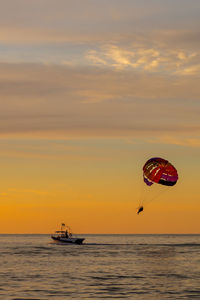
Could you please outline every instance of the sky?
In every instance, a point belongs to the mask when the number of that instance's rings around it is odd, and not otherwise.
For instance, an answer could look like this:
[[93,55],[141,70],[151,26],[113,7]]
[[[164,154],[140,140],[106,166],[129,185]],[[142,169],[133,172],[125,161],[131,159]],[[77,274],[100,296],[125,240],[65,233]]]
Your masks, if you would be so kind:
[[[200,21],[200,2],[196,0],[140,0],[72,0],[30,0],[0,1],[0,163],[1,167],[0,180],[0,233],[52,233],[63,222],[71,226],[73,231],[79,233],[200,233],[200,203],[199,180],[200,152]],[[156,186],[147,190],[143,182],[142,166],[150,157],[162,157],[170,161],[178,170],[179,179],[176,185],[163,190]],[[136,213],[141,197],[144,197],[144,212],[138,216]]]

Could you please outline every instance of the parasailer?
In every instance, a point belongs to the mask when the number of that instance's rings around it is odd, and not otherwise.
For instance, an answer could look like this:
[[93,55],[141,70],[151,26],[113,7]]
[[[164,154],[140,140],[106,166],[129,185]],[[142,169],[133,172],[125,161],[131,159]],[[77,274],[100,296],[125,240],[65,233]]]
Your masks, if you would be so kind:
[[[162,158],[158,157],[155,157],[150,159],[144,164],[143,169],[143,179],[147,186],[151,187],[154,183],[166,186],[174,186],[176,183],[178,179],[178,173],[175,167],[168,161]],[[144,207],[143,206],[141,201],[137,213],[138,214],[143,211]]]
[[178,175],[177,171],[173,165],[168,161],[164,159],[160,158],[150,158],[145,164],[143,168],[143,172],[144,182],[149,186],[150,186],[154,183],[163,184],[161,185],[171,186],[175,185],[178,179]]
[[139,206],[137,213],[139,216],[139,213],[143,211],[144,210],[143,206]]

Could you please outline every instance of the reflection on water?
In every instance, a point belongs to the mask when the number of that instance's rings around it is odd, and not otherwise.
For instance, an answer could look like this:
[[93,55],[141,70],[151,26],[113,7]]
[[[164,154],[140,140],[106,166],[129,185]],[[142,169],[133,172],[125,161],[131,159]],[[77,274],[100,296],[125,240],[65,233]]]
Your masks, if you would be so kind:
[[73,298],[77,299],[84,298],[90,299],[101,298],[157,299],[200,299],[200,287],[199,283],[200,269],[200,235],[195,235],[167,235],[87,235],[84,245],[69,245],[52,243],[48,235],[0,235],[0,276],[0,298],[5,299],[60,299]]

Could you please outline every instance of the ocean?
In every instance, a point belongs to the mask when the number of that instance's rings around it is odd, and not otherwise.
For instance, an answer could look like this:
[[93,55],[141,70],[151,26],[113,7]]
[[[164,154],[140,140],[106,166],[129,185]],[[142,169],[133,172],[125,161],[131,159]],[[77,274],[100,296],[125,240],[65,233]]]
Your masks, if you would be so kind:
[[189,299],[200,299],[200,235],[78,235],[86,239],[83,245],[56,244],[51,241],[50,235],[0,235],[0,299],[49,299],[125,299]]

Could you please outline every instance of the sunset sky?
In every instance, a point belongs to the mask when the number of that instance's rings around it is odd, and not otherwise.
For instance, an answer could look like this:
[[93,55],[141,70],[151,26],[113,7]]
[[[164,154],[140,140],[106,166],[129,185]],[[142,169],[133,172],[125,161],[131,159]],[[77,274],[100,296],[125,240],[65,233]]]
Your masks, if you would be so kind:
[[[200,233],[200,84],[200,1],[196,0],[77,0],[73,1],[57,0],[1,0],[0,19],[0,183],[0,233],[52,233],[62,221],[70,225],[74,232],[83,233]],[[144,205],[144,212],[138,216],[136,212],[141,194],[145,192],[142,174],[142,168],[147,159],[157,156],[167,159],[178,169],[179,181],[156,199]],[[147,191],[147,203],[155,191],[155,186],[152,191]]]

